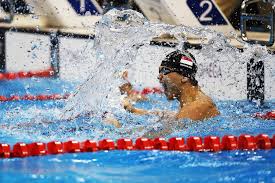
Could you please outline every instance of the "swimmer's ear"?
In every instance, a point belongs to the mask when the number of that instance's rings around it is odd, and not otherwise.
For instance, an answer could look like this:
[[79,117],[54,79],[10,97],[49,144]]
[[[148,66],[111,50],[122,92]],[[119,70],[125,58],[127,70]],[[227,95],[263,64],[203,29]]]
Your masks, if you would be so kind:
[[183,77],[181,80],[181,82],[182,84],[187,82],[189,79],[187,77]]

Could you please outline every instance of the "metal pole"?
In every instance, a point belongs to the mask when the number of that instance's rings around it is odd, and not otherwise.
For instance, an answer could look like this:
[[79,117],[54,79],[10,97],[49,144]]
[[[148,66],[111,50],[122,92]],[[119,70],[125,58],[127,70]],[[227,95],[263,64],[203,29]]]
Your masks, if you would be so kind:
[[59,75],[59,60],[60,62],[59,53],[59,42],[58,33],[56,32],[50,34],[50,56],[52,68],[54,69],[54,73],[55,77],[58,77]]
[[6,30],[2,29],[0,29],[0,72],[5,72],[6,70],[6,43],[5,36]]

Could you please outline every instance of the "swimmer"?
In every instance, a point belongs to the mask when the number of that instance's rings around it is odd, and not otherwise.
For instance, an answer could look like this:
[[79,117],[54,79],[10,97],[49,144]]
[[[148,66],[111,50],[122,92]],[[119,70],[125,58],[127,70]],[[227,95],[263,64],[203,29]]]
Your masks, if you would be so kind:
[[159,68],[159,74],[158,78],[164,89],[164,93],[168,100],[178,100],[180,104],[179,107],[178,112],[167,111],[163,111],[157,110],[151,111],[135,108],[132,102],[128,100],[124,100],[124,108],[128,111],[135,114],[142,115],[156,115],[160,118],[157,122],[161,123],[163,125],[157,129],[152,129],[148,132],[144,134],[144,137],[153,138],[155,137],[166,136],[172,133],[174,129],[181,129],[186,128],[185,124],[180,121],[183,119],[188,119],[192,121],[200,121],[212,118],[219,115],[219,111],[210,97],[203,93],[203,91],[201,90],[195,77],[197,70],[197,65],[195,59],[191,53],[184,51],[176,50],[167,55],[165,59],[162,62]]
[[191,53],[184,51],[176,50],[166,56],[166,57],[162,62],[159,68],[159,74],[158,78],[164,89],[164,92],[168,100],[178,100],[180,104],[178,112],[158,111],[151,111],[135,108],[132,103],[128,100],[124,100],[124,108],[129,112],[141,115],[150,114],[168,114],[176,120],[183,119],[189,119],[193,121],[197,121],[212,118],[219,115],[219,111],[210,97],[203,93],[195,77],[197,70],[197,65],[195,59]]

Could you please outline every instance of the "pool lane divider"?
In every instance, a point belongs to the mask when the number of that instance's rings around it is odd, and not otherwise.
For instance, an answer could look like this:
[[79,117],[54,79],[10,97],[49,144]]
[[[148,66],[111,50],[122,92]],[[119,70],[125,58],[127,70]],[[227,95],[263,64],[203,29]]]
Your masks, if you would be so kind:
[[[35,77],[45,78],[49,78],[54,76],[54,71],[51,67],[50,69],[39,71],[35,71],[23,72],[25,71],[14,73],[16,72],[11,72],[1,73],[0,71],[0,81],[8,80],[23,79]],[[163,93],[163,92],[160,88],[156,87],[150,88],[151,87],[147,87],[140,91],[134,91],[143,95],[145,95],[153,93]]]
[[[24,100],[37,101],[57,100],[67,99],[70,95],[71,94],[66,94],[62,95],[58,94],[52,94],[46,95],[43,94],[39,95],[25,95],[21,96],[15,95],[9,97],[3,96],[0,95],[0,102],[18,101]],[[145,88],[141,91],[135,91],[143,95],[153,94],[154,93],[158,93],[158,94],[162,93],[162,90],[156,87],[154,88]]]
[[149,150],[172,151],[207,152],[215,152],[237,150],[255,151],[256,150],[268,150],[275,149],[275,135],[271,138],[265,134],[261,134],[254,136],[246,134],[242,134],[239,137],[231,135],[226,135],[221,138],[217,136],[207,136],[204,138],[195,136],[189,137],[186,140],[181,137],[174,137],[167,140],[164,138],[147,139],[149,138],[137,138],[133,144],[133,140],[125,138],[118,139],[116,142],[110,139],[104,139],[97,142],[92,140],[86,140],[82,142],[71,140],[65,142],[53,141],[47,143],[35,142],[28,144],[21,142],[19,142],[13,145],[13,149],[11,149],[9,144],[0,143],[0,158],[21,158],[33,156],[40,156],[61,154],[68,153],[75,153],[118,150]]
[[274,111],[270,111],[265,113],[258,113],[254,114],[254,116],[252,117],[259,118],[265,120],[275,120],[275,110],[272,110]]
[[69,94],[60,95],[58,94],[51,94],[47,95],[28,95],[20,96],[14,95],[10,97],[0,96],[0,102],[18,101],[26,100],[31,101],[42,101],[55,100],[59,100],[66,99],[71,95]]
[[54,74],[54,70],[50,68],[50,69],[43,70],[39,71],[35,71],[23,72],[25,71],[19,72],[10,72],[0,73],[0,81],[10,80],[23,79],[30,78],[34,77],[45,78],[53,77],[55,73]]

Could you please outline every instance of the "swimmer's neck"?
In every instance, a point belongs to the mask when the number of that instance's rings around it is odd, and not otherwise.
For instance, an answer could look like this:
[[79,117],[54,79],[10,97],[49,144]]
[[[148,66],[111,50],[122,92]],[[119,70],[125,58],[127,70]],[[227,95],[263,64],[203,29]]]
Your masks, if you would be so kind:
[[189,82],[185,83],[184,83],[180,89],[180,95],[178,97],[178,101],[180,102],[180,106],[182,107],[187,104],[191,103],[197,100],[198,98],[202,93],[199,86],[194,86]]

